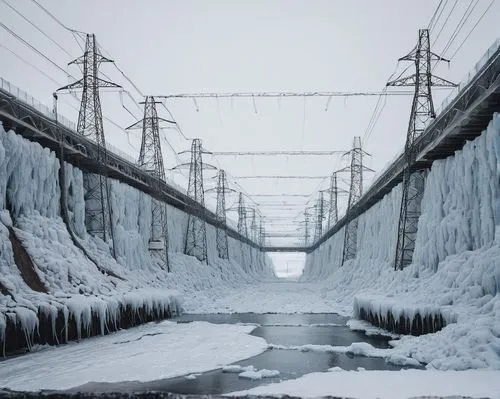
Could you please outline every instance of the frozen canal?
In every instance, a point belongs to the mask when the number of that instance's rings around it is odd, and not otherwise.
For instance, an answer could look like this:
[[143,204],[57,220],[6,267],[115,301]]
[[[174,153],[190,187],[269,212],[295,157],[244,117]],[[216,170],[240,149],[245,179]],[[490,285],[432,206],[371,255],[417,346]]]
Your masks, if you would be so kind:
[[[179,323],[190,323],[194,321],[202,321],[218,324],[254,324],[258,326],[250,335],[264,338],[273,347],[256,356],[233,363],[242,367],[251,366],[256,370],[279,370],[279,375],[270,378],[254,379],[243,378],[236,373],[224,372],[221,368],[204,373],[146,382],[89,383],[70,390],[72,392],[82,391],[93,392],[134,392],[157,391],[190,394],[219,394],[248,389],[273,382],[296,378],[309,373],[328,370],[333,367],[339,367],[345,370],[355,370],[361,367],[368,370],[400,370],[401,367],[386,363],[384,359],[329,352],[296,350],[296,347],[303,345],[346,346],[356,342],[366,342],[377,348],[389,348],[388,337],[376,336],[367,336],[361,332],[352,331],[345,325],[347,318],[332,314],[266,314],[243,313],[239,314],[188,314],[175,319]],[[291,349],[277,349],[276,347],[289,348]]]

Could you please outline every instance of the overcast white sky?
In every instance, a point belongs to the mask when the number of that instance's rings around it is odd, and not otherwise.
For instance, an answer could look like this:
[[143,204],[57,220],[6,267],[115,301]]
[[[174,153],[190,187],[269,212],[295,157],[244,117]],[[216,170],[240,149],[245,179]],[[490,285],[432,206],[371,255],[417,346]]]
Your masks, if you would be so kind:
[[[408,65],[402,62],[397,68],[397,59],[410,51],[416,43],[418,30],[427,26],[439,1],[369,0],[340,1],[332,0],[252,0],[172,1],[95,0],[75,1],[37,0],[67,26],[81,31],[95,33],[99,43],[144,94],[160,95],[195,92],[320,91],[379,91],[396,68],[399,73]],[[326,112],[326,99],[256,99],[255,104],[249,99],[207,99],[198,101],[198,111],[191,100],[168,100],[166,104],[187,137],[201,137],[205,149],[213,151],[298,150],[348,150],[355,135],[363,136],[365,149],[373,156],[366,163],[378,172],[403,148],[411,102],[409,97],[387,97],[383,113],[369,137],[365,133],[377,98],[332,99]],[[75,38],[30,0],[0,0],[0,21],[72,75],[80,78],[78,67],[65,65],[82,52]],[[51,105],[52,93],[59,85],[74,81],[0,27],[0,76],[18,86],[47,105]],[[205,160],[225,168],[232,176],[255,175],[308,175],[325,176],[345,165],[348,160],[337,157],[300,158],[296,157],[220,157],[213,159],[207,156]],[[500,2],[496,0],[449,65],[440,65],[435,74],[458,83],[499,35]],[[440,55],[470,3],[469,0],[444,0],[445,7],[431,36],[434,51]],[[290,181],[260,180],[240,180],[247,193],[312,193],[318,187],[319,180]],[[302,211],[306,198],[286,198],[291,205],[282,210],[277,207],[262,207],[262,212],[270,218],[286,216],[288,220],[276,221],[269,228],[276,232],[295,232],[293,216]],[[136,121],[123,107],[118,92],[102,93],[103,113],[123,128]],[[106,139],[134,158],[138,155],[140,131],[133,131],[128,139],[124,132],[107,122],[105,128]],[[489,5],[491,0],[474,0],[473,11],[444,56],[450,58]],[[100,70],[130,91],[138,102],[141,97],[113,66],[104,64]],[[76,123],[79,103],[69,95],[63,95],[59,110]],[[162,132],[176,152],[190,146],[174,129]],[[163,142],[166,164],[171,169],[178,161],[172,150]],[[142,112],[125,94],[123,104],[139,119]],[[60,48],[10,8],[6,2],[16,9],[65,50]],[[11,51],[45,72],[52,80],[14,56]],[[434,95],[437,107],[447,93],[442,91]],[[185,179],[177,174],[172,175],[179,184],[186,185]],[[274,243],[289,243],[298,241],[274,239]],[[164,108],[159,107],[160,116],[169,117]],[[286,265],[283,257],[278,256],[280,267]]]

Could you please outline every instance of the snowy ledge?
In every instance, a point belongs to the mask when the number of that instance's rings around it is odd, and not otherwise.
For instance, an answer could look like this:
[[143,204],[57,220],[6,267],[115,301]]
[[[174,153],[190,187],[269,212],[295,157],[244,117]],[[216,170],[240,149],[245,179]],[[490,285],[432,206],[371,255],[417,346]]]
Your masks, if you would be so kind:
[[407,298],[398,298],[376,295],[356,295],[354,299],[353,308],[354,317],[359,319],[368,321],[378,327],[400,334],[420,335],[439,331],[448,324],[456,322],[456,316],[450,309],[438,306],[434,306],[426,304],[418,304],[407,302]]
[[108,296],[98,295],[66,295],[58,297],[42,293],[35,303],[26,303],[24,307],[11,300],[10,306],[0,306],[0,346],[4,356],[10,352],[18,351],[25,348],[29,350],[36,344],[46,344],[55,345],[98,335],[104,335],[117,330],[130,327],[147,322],[162,320],[181,313],[182,307],[179,293],[173,290],[164,290],[140,288],[129,292]]

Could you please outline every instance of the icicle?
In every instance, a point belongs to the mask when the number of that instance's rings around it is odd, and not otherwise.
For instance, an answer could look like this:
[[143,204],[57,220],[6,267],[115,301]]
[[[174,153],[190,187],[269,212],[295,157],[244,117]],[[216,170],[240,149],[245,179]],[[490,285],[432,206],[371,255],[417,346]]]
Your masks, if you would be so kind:
[[197,101],[195,97],[192,98],[196,112],[199,112],[199,109]]
[[327,112],[329,108],[330,103],[332,98],[332,96],[328,96],[327,102],[325,108],[325,112]]

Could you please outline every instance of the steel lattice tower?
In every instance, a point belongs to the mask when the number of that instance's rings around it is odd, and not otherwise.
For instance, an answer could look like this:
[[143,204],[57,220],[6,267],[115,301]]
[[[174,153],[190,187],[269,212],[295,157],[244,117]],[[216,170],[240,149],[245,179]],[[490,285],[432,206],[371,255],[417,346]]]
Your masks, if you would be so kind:
[[[207,247],[206,224],[203,214],[197,215],[189,214],[185,246],[185,254],[194,256],[200,261],[208,263]],[[191,161],[190,166],[188,190],[187,195],[201,205],[201,212],[205,212],[205,208],[203,184],[203,166],[202,155],[203,151],[200,139],[193,139],[191,149]]]
[[449,61],[431,52],[430,47],[429,29],[420,29],[418,43],[415,49],[399,60],[411,61],[415,63],[416,70],[414,74],[388,82],[386,86],[414,86],[415,90],[407,133],[407,138],[405,146],[405,166],[403,172],[402,195],[398,227],[398,233],[394,266],[395,270],[401,270],[412,262],[413,252],[414,251],[420,213],[420,207],[424,189],[424,173],[420,172],[412,173],[412,167],[416,161],[417,153],[414,144],[416,140],[423,132],[431,119],[435,118],[435,113],[431,90],[431,86],[450,87],[456,86],[447,80],[434,76],[431,71],[432,61]]
[[239,192],[238,211],[238,225],[237,223],[238,233],[241,235],[248,238],[247,223],[246,206],[245,208],[243,193]]
[[310,233],[309,223],[310,225],[310,217],[309,210],[307,207],[304,211],[304,242],[306,247],[309,243]]
[[329,193],[328,221],[327,223],[328,229],[329,229],[337,223],[338,219],[338,189],[337,176],[337,172],[333,172],[330,182]]
[[350,171],[350,185],[346,218],[343,252],[342,261],[342,266],[347,260],[355,258],[356,254],[357,238],[358,219],[353,217],[352,212],[352,208],[361,197],[363,192],[363,171],[370,170],[363,165],[363,155],[366,153],[362,150],[361,143],[361,137],[355,136],[353,143],[353,148],[350,152],[351,156]]
[[250,227],[251,235],[251,239],[253,242],[257,242],[258,240],[258,230],[256,217],[256,213],[255,209],[252,208],[251,211],[252,213],[252,217]]
[[95,158],[100,173],[96,175],[84,174],[85,206],[85,222],[87,230],[90,234],[97,236],[106,241],[109,230],[113,239],[113,229],[111,225],[110,207],[106,172],[106,149],[102,118],[102,113],[99,92],[99,87],[109,87],[120,88],[117,84],[99,78],[99,67],[102,62],[114,62],[101,55],[98,50],[94,34],[87,34],[84,55],[74,60],[69,64],[83,64],[83,75],[82,79],[61,88],[57,91],[65,90],[82,89],[82,95],[77,128],[77,132],[95,142],[97,146]]
[[[161,121],[171,123],[175,122],[158,117],[155,98],[151,96],[147,96],[142,104],[144,104],[144,118],[126,129],[142,128],[142,137],[138,165],[154,177],[153,185],[155,189],[159,191],[161,185],[166,179],[159,133]],[[154,251],[158,250],[162,250],[162,257],[166,270],[170,272],[170,266],[168,252],[168,236],[167,213],[167,204],[152,198],[151,211],[152,213],[149,249]]]
[[324,205],[323,194],[321,191],[318,193],[318,197],[316,205],[316,213],[315,228],[315,232],[314,241],[316,241],[320,239],[322,235],[323,228],[324,212]]
[[259,226],[259,245],[262,247],[266,246],[265,245],[265,232],[263,220],[261,215]]
[[218,254],[219,258],[225,259],[229,259],[228,242],[227,228],[226,211],[226,193],[228,189],[225,171],[221,169],[218,173],[217,196],[217,201],[216,212],[217,218],[221,225],[216,232],[216,242]]

